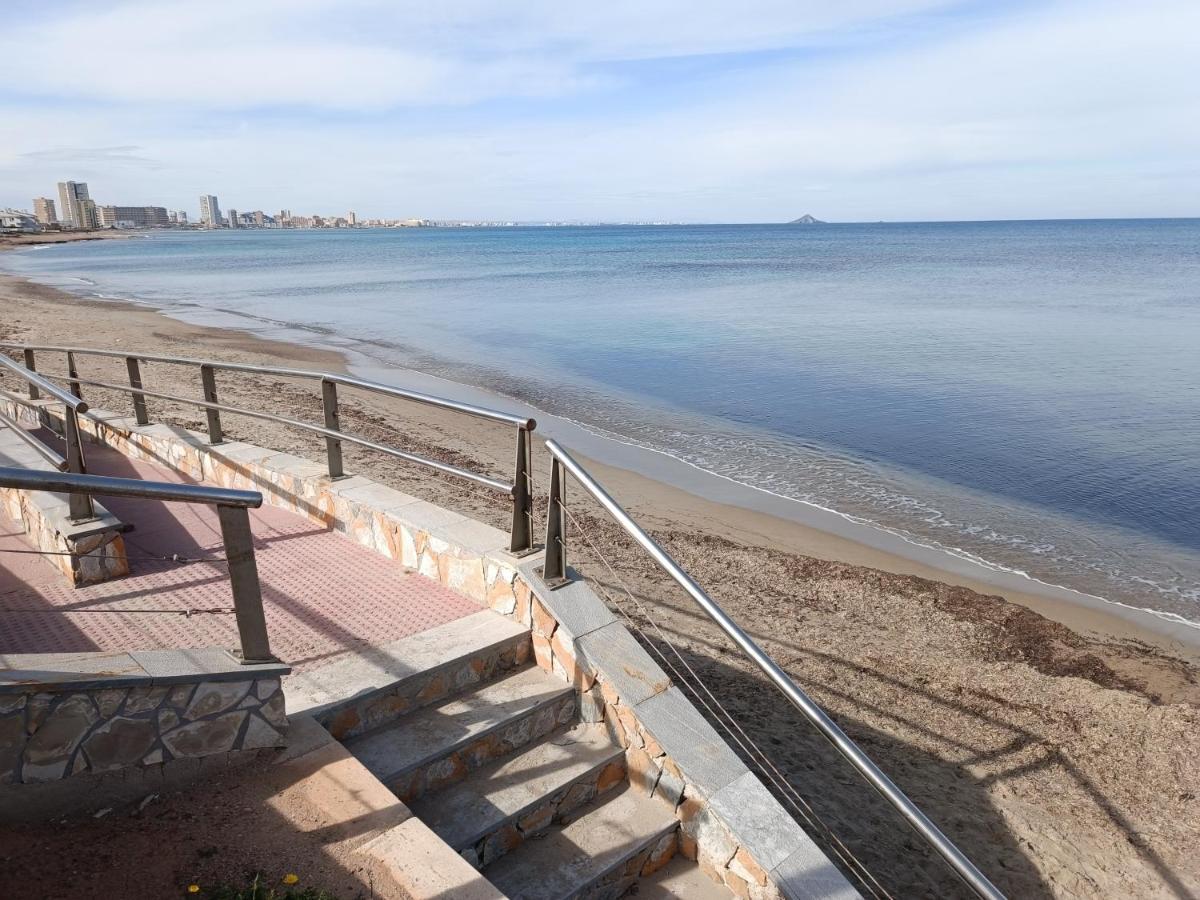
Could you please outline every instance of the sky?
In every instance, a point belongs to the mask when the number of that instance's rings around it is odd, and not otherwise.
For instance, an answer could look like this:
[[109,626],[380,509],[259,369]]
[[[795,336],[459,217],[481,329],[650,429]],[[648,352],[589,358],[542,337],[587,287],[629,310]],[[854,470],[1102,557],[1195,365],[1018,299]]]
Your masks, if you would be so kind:
[[6,0],[0,4],[0,205],[30,209],[34,195],[55,197],[58,180],[86,180],[98,204],[167,206],[197,213],[200,193],[217,193],[223,209],[439,219],[736,222],[786,221],[806,213],[831,221],[1198,216],[1200,207],[1200,1],[1184,0],[956,2],[952,0],[587,0],[464,0],[438,4],[422,0],[56,0]]

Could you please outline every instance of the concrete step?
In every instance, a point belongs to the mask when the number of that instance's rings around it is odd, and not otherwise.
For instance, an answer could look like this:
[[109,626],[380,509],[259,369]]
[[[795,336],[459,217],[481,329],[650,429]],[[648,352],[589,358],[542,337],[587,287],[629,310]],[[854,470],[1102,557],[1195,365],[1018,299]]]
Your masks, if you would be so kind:
[[346,741],[347,748],[406,803],[459,780],[490,761],[506,755],[574,719],[577,699],[571,686],[537,668],[529,667],[505,675],[493,682],[477,686],[454,697],[423,708],[385,726]]
[[584,724],[559,731],[507,758],[482,767],[458,783],[414,802],[411,808],[431,829],[475,866],[486,866],[598,796],[626,782],[623,751],[611,741],[604,726]]
[[669,861],[677,847],[677,820],[665,804],[626,785],[586,806],[575,819],[537,839],[523,844],[483,870],[485,875],[500,891],[513,900],[565,900],[569,898],[615,898],[624,895],[642,874],[650,875]]
[[371,731],[408,713],[527,663],[531,652],[529,629],[490,610],[484,610],[380,647],[365,649],[353,657],[289,678],[285,685],[289,712],[311,714],[340,741]]
[[736,895],[723,884],[717,883],[704,873],[696,862],[676,854],[661,870],[639,879],[635,891],[630,896],[642,900],[669,900],[673,898],[685,898],[689,900],[728,900]]

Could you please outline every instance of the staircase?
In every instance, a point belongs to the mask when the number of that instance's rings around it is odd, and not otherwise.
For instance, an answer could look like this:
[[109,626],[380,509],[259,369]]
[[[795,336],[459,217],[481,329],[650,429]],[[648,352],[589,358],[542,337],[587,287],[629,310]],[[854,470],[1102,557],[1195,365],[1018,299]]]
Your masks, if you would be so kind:
[[[676,855],[678,827],[673,811],[659,799],[646,796],[627,781],[625,757],[602,724],[579,723],[574,688],[528,662],[528,652],[508,655],[519,662],[508,669],[471,660],[472,649],[459,643],[435,670],[475,674],[479,677],[439,678],[459,685],[453,692],[408,709],[402,716],[342,740],[348,750],[399,797],[437,835],[512,900],[572,898],[615,898],[628,894],[643,898],[715,898],[732,896],[725,887],[711,882],[694,863]],[[437,673],[408,671],[406,695],[436,694],[422,687],[422,679],[437,680]],[[528,631],[512,638],[528,642]]]

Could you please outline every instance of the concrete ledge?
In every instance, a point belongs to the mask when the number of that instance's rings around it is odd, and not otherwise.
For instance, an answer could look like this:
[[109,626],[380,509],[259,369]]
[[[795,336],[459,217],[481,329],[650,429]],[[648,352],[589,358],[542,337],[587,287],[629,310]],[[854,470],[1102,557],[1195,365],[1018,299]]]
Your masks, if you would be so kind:
[[[94,502],[95,517],[79,524],[71,520],[67,494],[0,487],[0,502],[10,518],[21,525],[28,536],[33,549],[46,553],[46,559],[56,566],[74,586],[100,582],[129,574],[122,533],[125,529],[122,523],[98,503]],[[0,428],[0,466],[32,470],[48,470],[49,464],[35,450],[6,428]],[[27,422],[35,415],[32,410],[0,395],[0,403],[13,418]]]
[[90,654],[83,660],[66,658],[56,665],[54,655],[7,658],[26,667],[6,669],[7,685],[0,697],[0,792],[12,798],[31,785],[134,770],[154,770],[173,762],[283,746],[287,725],[281,679],[289,670],[285,665],[237,667],[232,660],[218,666],[219,656],[166,651],[152,654]]
[[297,676],[288,682],[289,703],[293,711],[311,714],[339,740],[355,736],[443,698],[471,684],[477,684],[526,662],[529,656],[529,630],[487,609]]
[[[211,445],[203,434],[164,424],[138,426],[129,417],[93,408],[80,422],[84,436],[133,458],[155,462],[188,476],[228,487],[261,491],[266,504],[286,509],[349,536],[357,542],[508,616],[528,609],[528,587],[516,577],[517,558],[507,552],[508,537],[504,532],[357,475],[331,479],[323,465],[292,455],[240,442]],[[61,428],[61,409],[46,403],[41,415]]]
[[585,581],[578,579],[552,592],[537,575],[537,561],[521,563],[517,577],[530,586],[534,655],[542,669],[557,673],[578,687],[583,720],[604,722],[615,741],[625,750],[629,779],[635,787],[671,806],[681,829],[680,853],[697,861],[704,872],[739,896],[762,900],[781,898],[853,898],[857,892],[684,694]]
[[109,689],[121,687],[150,686],[195,682],[199,679],[209,682],[238,681],[257,678],[279,678],[291,672],[290,666],[278,663],[241,665],[228,651],[217,648],[174,650],[46,654],[0,654],[0,695],[46,691]]
[[413,817],[359,848],[359,852],[381,863],[398,888],[413,900],[504,900],[505,896],[469,863],[439,838],[420,819]]

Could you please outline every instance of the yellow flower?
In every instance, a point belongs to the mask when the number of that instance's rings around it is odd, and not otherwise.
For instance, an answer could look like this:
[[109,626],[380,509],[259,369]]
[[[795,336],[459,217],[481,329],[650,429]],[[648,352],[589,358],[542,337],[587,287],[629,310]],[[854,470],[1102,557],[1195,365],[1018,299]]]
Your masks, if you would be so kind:
[[293,885],[297,883],[300,879],[296,874],[292,873],[288,873],[283,877],[282,882],[287,885]]
[[194,883],[188,885],[187,889],[188,893],[194,894],[200,892],[200,886]]

